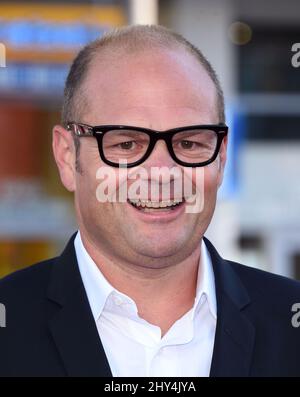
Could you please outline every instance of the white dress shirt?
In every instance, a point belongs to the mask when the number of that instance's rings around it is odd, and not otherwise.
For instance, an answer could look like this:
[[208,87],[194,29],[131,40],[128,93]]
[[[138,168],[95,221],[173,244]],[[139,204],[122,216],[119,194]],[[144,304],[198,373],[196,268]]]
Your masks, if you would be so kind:
[[74,242],[79,268],[91,309],[112,373],[114,377],[126,376],[149,377],[178,377],[209,376],[212,358],[216,326],[217,315],[214,276],[210,256],[203,240],[201,246],[201,257],[199,267],[196,294],[193,307],[172,325],[165,335],[161,338],[161,329],[143,319],[139,316],[135,302],[128,296],[115,289],[103,275],[84,247],[79,231]]

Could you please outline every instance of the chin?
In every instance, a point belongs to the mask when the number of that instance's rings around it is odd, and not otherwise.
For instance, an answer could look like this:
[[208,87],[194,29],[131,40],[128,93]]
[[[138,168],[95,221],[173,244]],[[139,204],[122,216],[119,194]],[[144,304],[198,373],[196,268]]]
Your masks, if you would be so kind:
[[186,242],[180,241],[179,242],[178,238],[173,240],[165,241],[155,239],[155,241],[150,241],[147,245],[144,241],[139,244],[136,241],[135,246],[135,250],[138,254],[146,257],[158,259],[160,258],[164,258],[168,257],[175,256],[182,252],[182,247],[185,246],[186,248]]

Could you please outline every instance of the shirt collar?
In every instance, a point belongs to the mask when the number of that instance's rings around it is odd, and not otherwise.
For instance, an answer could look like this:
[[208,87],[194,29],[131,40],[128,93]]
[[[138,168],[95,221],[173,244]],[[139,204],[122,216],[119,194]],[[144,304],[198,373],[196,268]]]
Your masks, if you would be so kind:
[[95,320],[97,320],[101,314],[104,308],[107,299],[115,290],[112,285],[108,282],[102,273],[86,250],[83,244],[81,237],[80,231],[79,230],[74,240],[74,244],[79,268],[81,276],[85,289],[93,315]]
[[[80,231],[78,231],[74,243],[78,264],[81,276],[89,302],[94,319],[97,321],[105,307],[108,298],[112,295],[119,297],[133,303],[132,299],[117,290],[109,283],[86,250],[81,239]],[[194,312],[202,303],[205,298],[207,300],[211,314],[212,314],[216,320],[217,310],[214,275],[210,256],[203,240],[201,241],[201,256],[197,279],[197,284],[195,302],[193,309]]]
[[200,261],[198,269],[197,283],[196,292],[195,303],[193,309],[196,310],[202,303],[205,298],[209,304],[209,309],[211,313],[216,320],[217,316],[217,307],[215,286],[215,282],[213,268],[210,255],[204,241],[201,239],[201,252]]

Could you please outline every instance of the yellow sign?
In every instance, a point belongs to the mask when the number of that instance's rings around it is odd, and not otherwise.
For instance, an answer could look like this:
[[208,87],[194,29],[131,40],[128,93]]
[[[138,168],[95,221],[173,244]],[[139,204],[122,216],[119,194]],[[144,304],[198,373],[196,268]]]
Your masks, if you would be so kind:
[[114,6],[84,5],[57,4],[53,5],[49,4],[42,4],[36,3],[26,4],[19,2],[21,3],[0,3],[0,18],[12,20],[21,19],[42,20],[66,22],[79,21],[86,23],[103,24],[114,26],[118,26],[125,23],[125,14],[122,7]]
[[5,45],[7,62],[54,63],[67,63],[73,58],[79,47],[84,45],[89,41],[101,36],[104,32],[115,27],[123,25],[126,23],[125,13],[122,7],[114,6],[55,4],[56,5],[47,4],[1,3],[0,8],[0,42]]

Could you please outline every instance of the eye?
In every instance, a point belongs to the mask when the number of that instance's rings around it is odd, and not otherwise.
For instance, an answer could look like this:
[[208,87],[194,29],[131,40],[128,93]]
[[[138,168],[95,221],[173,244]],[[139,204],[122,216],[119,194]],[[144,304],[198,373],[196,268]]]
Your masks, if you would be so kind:
[[182,140],[180,143],[181,147],[184,149],[192,149],[196,143],[196,142],[191,141],[187,140]]
[[128,150],[133,148],[135,143],[134,141],[125,141],[127,142],[123,142],[119,144],[120,148],[123,149]]

